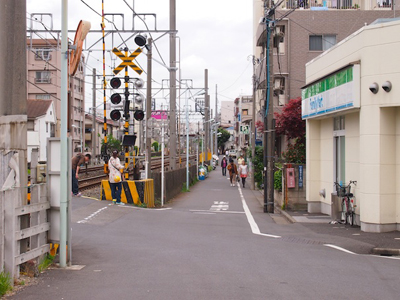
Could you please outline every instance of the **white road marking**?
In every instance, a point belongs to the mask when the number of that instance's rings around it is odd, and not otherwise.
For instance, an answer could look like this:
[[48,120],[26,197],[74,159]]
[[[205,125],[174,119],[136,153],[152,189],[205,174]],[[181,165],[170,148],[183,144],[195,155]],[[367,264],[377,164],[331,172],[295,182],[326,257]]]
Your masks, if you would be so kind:
[[213,211],[227,211],[229,208],[229,202],[225,202],[219,201],[221,202],[215,201],[214,200],[214,204],[211,206],[210,210]]
[[357,255],[359,255],[353,252],[338,246],[330,244],[324,244],[324,246],[333,248],[344,252],[350,254]]
[[[244,212],[236,211],[212,211],[213,214],[218,213],[236,214],[244,214]],[[199,212],[210,212],[210,210],[189,210],[189,211],[194,213]]]
[[266,234],[261,233],[258,226],[253,217],[248,207],[242,192],[240,185],[238,185],[239,192],[241,199],[244,211],[246,215],[247,219],[249,223],[253,234],[269,237],[277,238],[281,238],[281,236],[272,235]]
[[76,222],[81,224],[83,223],[87,223],[91,219],[104,210],[108,208],[109,207],[104,207],[100,209],[95,212],[89,216],[80,221]]

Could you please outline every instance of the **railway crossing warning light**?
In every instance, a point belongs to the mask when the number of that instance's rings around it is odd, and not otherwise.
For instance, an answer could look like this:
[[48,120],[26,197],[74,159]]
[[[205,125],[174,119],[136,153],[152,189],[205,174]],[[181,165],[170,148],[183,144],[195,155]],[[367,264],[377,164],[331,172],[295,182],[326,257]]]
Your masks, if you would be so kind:
[[143,110],[136,110],[134,114],[134,116],[135,120],[140,121],[142,121],[144,118],[144,114]]

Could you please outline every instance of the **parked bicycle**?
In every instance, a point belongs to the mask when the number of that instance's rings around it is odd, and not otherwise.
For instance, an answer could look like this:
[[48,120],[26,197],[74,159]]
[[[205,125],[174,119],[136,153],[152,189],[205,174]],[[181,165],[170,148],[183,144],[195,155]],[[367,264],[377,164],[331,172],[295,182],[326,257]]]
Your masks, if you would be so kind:
[[341,197],[342,199],[341,207],[342,209],[341,221],[345,224],[349,224],[352,226],[354,225],[355,211],[355,198],[353,194],[352,192],[351,194],[351,185],[356,185],[358,181],[350,181],[348,185],[343,186],[336,182],[334,183],[336,187],[338,197]]

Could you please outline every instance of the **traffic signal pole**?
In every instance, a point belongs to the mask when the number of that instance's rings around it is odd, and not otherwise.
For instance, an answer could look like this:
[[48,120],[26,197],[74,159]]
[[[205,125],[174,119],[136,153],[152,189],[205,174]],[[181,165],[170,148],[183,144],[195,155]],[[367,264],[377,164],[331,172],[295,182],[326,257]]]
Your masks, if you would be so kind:
[[[129,83],[128,66],[126,66],[125,69],[125,92],[124,115],[125,119],[124,130],[124,135],[128,135],[129,133],[130,108],[129,91]],[[129,146],[125,144],[125,165],[124,176],[125,180],[129,180],[129,173],[128,169],[129,165]],[[125,56],[128,56],[128,48],[125,48]]]
[[150,134],[149,121],[151,117],[151,101],[152,97],[151,96],[152,84],[151,79],[152,81],[152,39],[150,38],[148,39],[147,48],[148,51],[147,56],[147,84],[146,107],[146,161],[146,179],[151,178],[151,139]]

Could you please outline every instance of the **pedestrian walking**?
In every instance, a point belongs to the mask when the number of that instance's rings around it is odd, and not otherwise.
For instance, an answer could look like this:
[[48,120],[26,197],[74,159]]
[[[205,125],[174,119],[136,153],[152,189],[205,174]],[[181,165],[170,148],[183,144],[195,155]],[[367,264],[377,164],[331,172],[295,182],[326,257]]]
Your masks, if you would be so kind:
[[236,181],[236,177],[238,173],[237,168],[237,167],[234,163],[233,159],[230,158],[228,167],[227,168],[229,172],[230,178],[230,180],[231,186],[235,186]]
[[244,160],[243,156],[241,155],[240,155],[237,161],[238,161],[238,166],[240,167],[242,164]]
[[239,176],[241,177],[242,183],[243,188],[245,188],[245,183],[248,173],[248,166],[246,164],[245,160],[243,160],[241,165],[239,165]]
[[228,162],[227,161],[226,156],[223,156],[223,158],[221,162],[222,171],[222,175],[225,176],[226,176],[226,170]]
[[115,150],[112,152],[112,156],[108,162],[109,166],[109,181],[111,189],[112,197],[113,201],[115,204],[124,205],[121,201],[122,181],[121,183],[122,177],[122,175],[124,167],[125,166],[121,165],[120,160],[118,157],[118,152],[119,151]]
[[90,154],[83,155],[83,153],[77,153],[72,159],[71,161],[72,171],[71,175],[72,179],[72,194],[75,196],[79,197],[82,195],[79,191],[78,183],[79,175],[79,171],[82,165],[89,162],[91,158]]
[[229,154],[229,150],[226,150],[225,154],[228,158]]

